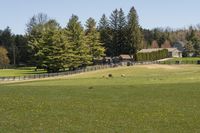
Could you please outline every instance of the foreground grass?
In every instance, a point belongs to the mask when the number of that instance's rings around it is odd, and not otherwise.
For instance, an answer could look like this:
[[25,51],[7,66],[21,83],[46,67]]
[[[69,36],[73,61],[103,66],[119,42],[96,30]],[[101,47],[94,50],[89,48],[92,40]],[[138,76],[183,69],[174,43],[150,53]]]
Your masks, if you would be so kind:
[[0,77],[16,76],[23,76],[27,75],[38,74],[45,73],[46,71],[38,69],[40,70],[36,71],[34,71],[36,70],[32,67],[28,68],[24,68],[12,69],[0,69]]
[[[170,133],[175,132],[186,133],[190,132],[192,133],[200,131],[200,88],[200,78],[199,74],[200,70],[200,66],[169,66],[165,67],[153,66],[149,67],[141,66],[136,67],[110,69],[73,76],[65,79],[44,81],[18,83],[14,84],[5,84],[0,86],[0,132],[59,132],[68,132],[72,133],[81,132],[121,133],[125,132],[130,133],[134,132],[139,133],[147,132],[158,133]],[[102,78],[110,73],[113,73],[114,78]],[[126,74],[125,78],[121,78],[121,74]]]

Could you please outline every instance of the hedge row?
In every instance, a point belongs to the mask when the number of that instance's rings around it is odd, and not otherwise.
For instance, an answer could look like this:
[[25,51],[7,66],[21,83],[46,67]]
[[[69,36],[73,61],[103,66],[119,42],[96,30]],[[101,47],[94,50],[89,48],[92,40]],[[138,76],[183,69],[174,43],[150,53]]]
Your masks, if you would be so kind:
[[164,50],[160,50],[147,53],[137,53],[136,57],[137,61],[153,61],[166,58],[168,57],[168,50],[166,49],[162,49]]

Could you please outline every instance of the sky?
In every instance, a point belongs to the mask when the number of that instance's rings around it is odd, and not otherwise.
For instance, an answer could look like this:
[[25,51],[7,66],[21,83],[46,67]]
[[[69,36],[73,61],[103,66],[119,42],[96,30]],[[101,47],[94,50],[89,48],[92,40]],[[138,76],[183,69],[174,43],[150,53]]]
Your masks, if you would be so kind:
[[0,0],[1,5],[0,6],[0,29],[5,29],[8,25],[14,34],[24,34],[26,29],[26,25],[32,16],[39,13],[43,13],[47,14],[50,18],[55,19],[59,22],[62,27],[66,26],[68,21],[72,14],[78,15],[83,25],[89,17],[93,17],[97,22],[101,17],[104,12],[108,17],[109,17],[113,10],[117,8],[121,8],[125,11],[126,15],[132,6],[136,8],[139,18],[140,25],[144,28],[153,29],[151,28],[161,27],[182,28],[187,27],[191,25],[195,25],[200,23],[200,10],[199,6],[200,4],[200,0]]

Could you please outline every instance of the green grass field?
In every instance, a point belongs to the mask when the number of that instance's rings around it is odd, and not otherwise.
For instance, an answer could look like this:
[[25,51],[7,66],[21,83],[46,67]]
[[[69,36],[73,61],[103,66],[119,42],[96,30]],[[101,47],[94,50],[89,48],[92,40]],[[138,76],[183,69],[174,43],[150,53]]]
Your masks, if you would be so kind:
[[174,58],[170,60],[164,61],[161,63],[166,64],[175,64],[177,60],[178,61],[179,61],[183,64],[197,64],[197,61],[200,60],[200,57],[184,57],[182,58]]
[[[173,65],[169,66],[165,65],[145,65],[143,66],[135,66],[101,70],[72,76],[55,80],[34,81],[8,84],[0,84],[0,133],[22,133],[37,132],[46,133],[50,132],[61,133],[147,133],[200,133],[200,66],[196,65]],[[106,78],[109,73],[113,74],[113,78]],[[120,77],[123,73],[127,77]]]
[[45,71],[40,69],[37,71],[35,71],[35,68],[31,67],[26,67],[28,68],[24,68],[10,69],[0,69],[0,77],[15,76],[23,76],[28,75],[39,74],[47,72]]

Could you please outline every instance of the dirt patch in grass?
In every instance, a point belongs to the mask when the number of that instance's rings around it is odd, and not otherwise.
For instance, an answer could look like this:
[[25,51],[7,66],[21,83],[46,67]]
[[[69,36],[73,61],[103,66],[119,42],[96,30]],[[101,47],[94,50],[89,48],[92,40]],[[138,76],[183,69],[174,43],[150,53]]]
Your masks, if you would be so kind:
[[157,64],[154,64],[150,65],[142,65],[138,67],[144,67],[150,69],[160,69],[158,68],[165,69],[180,69],[181,68],[180,65],[161,65]]

